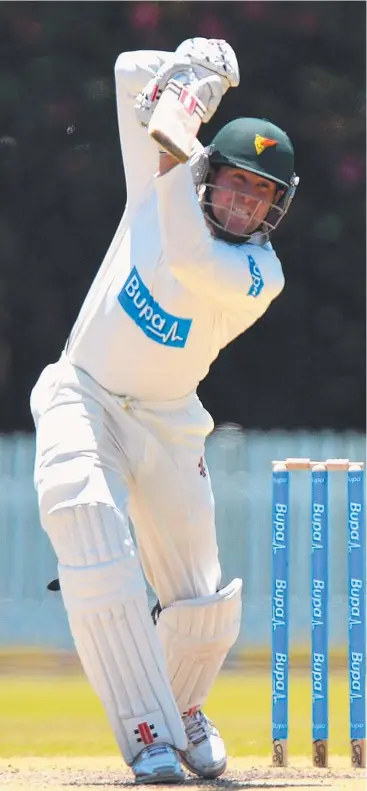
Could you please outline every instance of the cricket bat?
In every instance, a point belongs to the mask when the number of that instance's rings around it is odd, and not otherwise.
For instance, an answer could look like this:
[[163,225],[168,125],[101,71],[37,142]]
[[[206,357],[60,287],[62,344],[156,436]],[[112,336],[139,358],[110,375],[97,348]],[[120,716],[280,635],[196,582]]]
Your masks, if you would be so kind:
[[196,138],[206,110],[204,104],[194,93],[195,82],[187,85],[173,78],[168,83],[159,100],[149,123],[148,130],[149,135],[166,151],[181,163],[185,163],[191,155]]

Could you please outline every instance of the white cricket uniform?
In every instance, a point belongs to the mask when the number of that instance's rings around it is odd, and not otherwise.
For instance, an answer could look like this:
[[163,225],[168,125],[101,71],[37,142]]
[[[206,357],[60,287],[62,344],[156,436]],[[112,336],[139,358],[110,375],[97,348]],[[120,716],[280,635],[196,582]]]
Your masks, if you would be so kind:
[[[139,564],[128,529],[128,514],[133,518],[143,568],[164,608],[180,600],[213,595],[221,582],[214,522],[214,506],[209,476],[203,461],[205,439],[214,424],[196,396],[196,388],[223,347],[253,324],[281,291],[284,281],[280,262],[270,244],[233,246],[212,237],[200,208],[189,164],[180,165],[158,178],[158,147],[136,120],[133,104],[137,94],[171,54],[145,51],[121,54],[115,68],[119,129],[127,188],[127,205],[119,227],[83,305],[60,361],[46,368],[32,392],[31,405],[37,429],[36,479],[42,525],[49,535],[58,556],[61,587],[74,638],[87,674],[104,703],[126,761],[131,762],[136,752],[127,720],[136,733],[134,706],[120,720],[99,677],[103,669],[90,666],[91,642],[82,631],[77,615],[90,595],[91,584],[82,583],[73,569],[95,569],[111,562],[109,582],[92,582],[102,598],[113,577],[111,561]],[[136,566],[125,575],[126,588],[137,573]],[[145,705],[150,716],[161,704]],[[180,745],[180,733],[171,736],[171,742]],[[115,586],[110,594],[112,604],[117,595]]]

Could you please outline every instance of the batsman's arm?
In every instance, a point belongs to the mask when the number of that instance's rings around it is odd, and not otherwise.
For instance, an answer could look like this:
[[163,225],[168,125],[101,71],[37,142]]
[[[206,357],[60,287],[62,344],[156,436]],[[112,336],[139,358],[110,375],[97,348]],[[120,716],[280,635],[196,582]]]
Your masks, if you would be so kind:
[[160,51],[135,51],[120,53],[115,65],[115,78],[118,121],[120,141],[124,166],[128,201],[129,205],[139,200],[152,178],[158,167],[158,148],[156,142],[149,137],[147,130],[140,125],[136,117],[134,106],[137,95],[165,62],[173,57],[172,53]]
[[280,262],[270,244],[264,248],[249,244],[235,246],[213,237],[207,225],[199,203],[189,166],[185,165],[178,165],[162,175],[156,176],[155,183],[158,199],[158,210],[164,257],[168,266],[177,279],[193,292],[201,294],[205,298],[220,304],[224,308],[241,311],[245,309],[253,314],[254,321],[264,313],[273,299],[280,293],[284,285],[284,278]]
[[177,159],[167,152],[163,151],[159,151],[159,168],[157,174],[159,176],[165,175],[167,173],[173,168],[179,164]]

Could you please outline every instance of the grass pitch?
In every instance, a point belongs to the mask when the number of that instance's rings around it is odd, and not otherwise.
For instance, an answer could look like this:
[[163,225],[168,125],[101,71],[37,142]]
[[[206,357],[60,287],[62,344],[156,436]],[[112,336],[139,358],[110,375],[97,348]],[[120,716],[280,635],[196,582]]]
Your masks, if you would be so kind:
[[[113,756],[119,753],[101,705],[83,676],[79,674],[38,676],[14,675],[8,673],[0,678],[0,725],[2,758],[17,756]],[[206,712],[214,721],[224,737],[229,756],[262,756],[271,758],[271,687],[270,672],[226,672],[220,675],[205,707]],[[293,755],[309,757],[311,753],[311,691],[309,675],[296,670],[290,677],[290,731],[289,746],[290,762]],[[349,756],[348,698],[347,673],[335,672],[330,678],[330,755]]]

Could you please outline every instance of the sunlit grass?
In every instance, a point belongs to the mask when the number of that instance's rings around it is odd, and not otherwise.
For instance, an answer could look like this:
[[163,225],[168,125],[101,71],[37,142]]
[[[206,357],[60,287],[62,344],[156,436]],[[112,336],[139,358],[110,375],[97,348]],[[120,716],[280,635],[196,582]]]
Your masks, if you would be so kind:
[[[39,677],[35,676],[4,675],[0,680],[0,710],[1,756],[6,757],[17,755],[49,756],[54,755],[112,755],[117,753],[117,747],[101,705],[82,674]],[[259,755],[270,755],[270,716],[271,710],[270,675],[264,671],[259,674],[239,672],[233,673],[223,672],[217,681],[206,705],[206,712],[215,722],[225,739],[229,756]],[[311,754],[311,709],[310,682],[308,674],[297,671],[290,675],[290,729],[289,748],[291,754],[307,756]],[[348,700],[347,674],[335,673],[330,676],[330,753],[345,755],[349,753]]]

